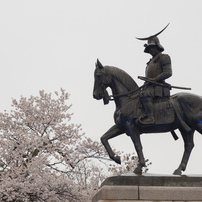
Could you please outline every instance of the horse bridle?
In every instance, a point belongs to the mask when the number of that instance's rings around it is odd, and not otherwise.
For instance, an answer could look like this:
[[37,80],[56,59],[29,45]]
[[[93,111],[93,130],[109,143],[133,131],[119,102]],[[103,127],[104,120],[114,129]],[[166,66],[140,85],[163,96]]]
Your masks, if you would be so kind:
[[[115,99],[113,98],[120,97],[127,96],[132,93],[134,93],[140,90],[149,84],[147,83],[144,84],[136,89],[133,90],[126,93],[115,95],[109,95],[109,100],[112,101]],[[137,97],[139,96],[138,94]]]

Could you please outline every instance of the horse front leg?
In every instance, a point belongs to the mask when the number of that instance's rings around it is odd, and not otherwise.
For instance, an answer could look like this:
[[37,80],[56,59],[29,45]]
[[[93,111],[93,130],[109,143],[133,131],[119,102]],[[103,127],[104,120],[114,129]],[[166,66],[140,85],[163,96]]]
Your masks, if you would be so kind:
[[112,150],[111,146],[109,144],[108,140],[124,133],[117,125],[115,125],[109,129],[101,138],[101,141],[105,148],[108,153],[109,157],[116,162],[116,163],[121,164],[121,161],[120,156],[115,155],[115,154]]
[[145,160],[142,149],[143,149],[142,146],[140,138],[140,134],[138,130],[133,123],[128,122],[126,123],[128,134],[131,138],[136,150],[138,156],[139,162],[137,166],[134,171],[134,173],[139,174],[143,173],[142,172],[142,167],[145,167],[146,163],[145,165]]
[[181,162],[179,166],[174,172],[173,174],[176,175],[181,175],[182,171],[185,171],[190,155],[192,150],[194,146],[193,138],[194,132],[194,131],[191,133],[184,132],[183,130],[180,130],[181,133],[184,141],[184,152]]

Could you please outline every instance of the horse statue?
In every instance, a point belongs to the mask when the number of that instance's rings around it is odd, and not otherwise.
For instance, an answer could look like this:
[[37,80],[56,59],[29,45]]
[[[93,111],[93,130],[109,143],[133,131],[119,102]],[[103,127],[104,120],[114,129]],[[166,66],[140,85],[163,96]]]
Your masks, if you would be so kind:
[[[138,174],[142,173],[142,169],[145,165],[145,159],[143,154],[141,141],[139,136],[144,133],[154,133],[171,132],[174,138],[178,138],[175,133],[174,130],[178,129],[182,136],[184,143],[184,153],[180,164],[173,174],[177,175],[181,175],[185,170],[192,150],[194,146],[193,137],[195,130],[202,134],[202,97],[189,93],[178,93],[166,98],[157,99],[153,101],[154,107],[155,124],[141,124],[138,118],[144,111],[139,98],[139,94],[141,89],[136,83],[131,76],[124,71],[118,68],[110,66],[103,66],[97,59],[96,68],[94,74],[94,82],[93,97],[98,100],[103,99],[104,104],[108,104],[110,100],[114,100],[116,107],[114,114],[115,125],[110,128],[101,138],[101,141],[109,155],[109,157],[117,163],[121,164],[120,156],[115,155],[108,141],[110,139],[125,133],[130,137],[136,150],[139,161],[137,166],[134,171],[134,173]],[[110,87],[113,95],[109,96],[106,87]]]

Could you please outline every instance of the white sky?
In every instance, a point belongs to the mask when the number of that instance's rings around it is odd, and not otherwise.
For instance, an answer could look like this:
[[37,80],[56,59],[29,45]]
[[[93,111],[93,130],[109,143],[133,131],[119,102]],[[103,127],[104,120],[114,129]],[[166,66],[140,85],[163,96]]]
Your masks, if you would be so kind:
[[[201,84],[202,69],[201,50],[202,42],[201,38],[202,34],[202,1],[174,0],[143,0],[139,1],[135,0],[71,0],[37,0],[33,1],[23,0],[0,1],[0,61],[1,74],[0,85],[1,101],[0,110],[10,109],[11,98],[17,98],[21,96],[38,95],[38,91],[43,89],[50,93],[63,88],[71,94],[70,101],[73,105],[72,109],[74,113],[73,122],[82,124],[84,132],[95,140],[99,139],[113,124],[114,103],[104,106],[102,101],[92,99],[92,92],[94,79],[93,74],[97,57],[105,65],[116,66],[128,72],[140,86],[144,83],[136,78],[140,75],[144,76],[145,65],[151,56],[143,52],[144,41],[139,41],[134,37],[146,37],[158,32],[170,22],[169,26],[159,37],[161,44],[165,47],[165,52],[171,56],[173,69],[173,76],[167,81],[174,85],[191,87],[193,93],[202,95]],[[141,136],[145,155],[152,163],[149,172],[154,173],[171,174],[178,166],[181,160],[183,149],[182,137],[176,143],[168,132],[164,134],[149,134]],[[202,163],[201,159],[202,149],[202,136],[195,132],[195,147],[193,151],[185,174],[202,174]],[[133,153],[133,144],[125,134],[110,141],[113,148]],[[172,89],[172,94],[180,92]]]

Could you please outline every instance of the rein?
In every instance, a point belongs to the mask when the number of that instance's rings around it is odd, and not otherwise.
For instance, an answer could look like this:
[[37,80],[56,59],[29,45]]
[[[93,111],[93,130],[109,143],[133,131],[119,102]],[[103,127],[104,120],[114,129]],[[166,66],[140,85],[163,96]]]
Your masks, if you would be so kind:
[[126,96],[132,93],[136,92],[144,87],[148,85],[148,83],[144,84],[136,89],[133,90],[126,93],[121,94],[117,95],[111,95],[109,96],[109,100],[112,101],[115,99],[113,98],[119,97]]

